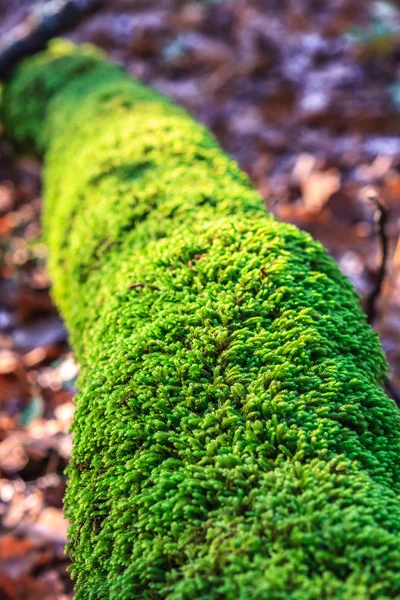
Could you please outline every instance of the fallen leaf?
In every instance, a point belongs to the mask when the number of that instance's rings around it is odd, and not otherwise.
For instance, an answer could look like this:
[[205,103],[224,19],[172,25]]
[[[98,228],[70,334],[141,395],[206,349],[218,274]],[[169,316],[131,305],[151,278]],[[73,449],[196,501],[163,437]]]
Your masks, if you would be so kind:
[[19,356],[14,352],[7,350],[0,350],[0,374],[8,374],[13,372],[17,370],[21,363]]
[[306,208],[313,213],[318,213],[326,204],[332,195],[340,189],[341,183],[341,178],[340,173],[335,167],[323,172],[317,172],[311,173],[302,185],[303,201]]

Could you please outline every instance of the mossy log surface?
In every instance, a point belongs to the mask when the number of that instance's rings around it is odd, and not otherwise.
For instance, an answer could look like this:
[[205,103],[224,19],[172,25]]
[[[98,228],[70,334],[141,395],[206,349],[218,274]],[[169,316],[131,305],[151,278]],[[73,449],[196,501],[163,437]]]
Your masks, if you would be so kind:
[[168,99],[134,81],[92,49],[56,42],[45,52],[24,62],[14,73],[3,92],[2,120],[13,142],[44,157],[45,202],[44,221],[55,299],[66,321],[81,370],[66,504],[77,599],[260,600],[383,599],[400,597],[399,410],[381,389],[387,367],[379,340],[367,324],[353,288],[326,251],[307,234],[266,214],[261,198],[235,163],[221,151],[212,135]]

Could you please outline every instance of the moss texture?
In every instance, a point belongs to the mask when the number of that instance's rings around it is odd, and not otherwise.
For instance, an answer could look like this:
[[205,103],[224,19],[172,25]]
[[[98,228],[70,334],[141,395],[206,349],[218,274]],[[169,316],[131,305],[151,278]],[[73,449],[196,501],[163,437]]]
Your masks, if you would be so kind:
[[136,82],[89,48],[75,48],[57,41],[46,52],[24,62],[3,90],[4,127],[15,142],[45,157],[45,233],[50,249],[50,268],[56,301],[64,315],[82,371],[74,426],[74,447],[66,499],[78,599],[259,600],[383,599],[400,597],[399,411],[380,389],[387,368],[378,339],[366,323],[354,290],[321,245],[293,226],[279,223],[264,212],[263,202],[235,163],[222,152],[210,134],[170,101]]

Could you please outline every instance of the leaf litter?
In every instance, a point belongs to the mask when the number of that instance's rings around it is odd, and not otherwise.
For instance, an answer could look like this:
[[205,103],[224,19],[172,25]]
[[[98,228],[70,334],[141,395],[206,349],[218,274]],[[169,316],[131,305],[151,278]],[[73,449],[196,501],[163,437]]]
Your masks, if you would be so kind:
[[[375,220],[377,211],[368,198],[371,188],[385,203],[389,216],[386,233],[389,241],[388,267],[374,325],[379,333],[391,367],[391,380],[395,394],[400,391],[400,246],[398,242],[400,230],[400,3],[369,0],[245,0],[195,1],[173,0],[109,0],[104,8],[69,34],[73,40],[94,42],[135,76],[173,98],[212,130],[224,148],[238,160],[265,198],[267,207],[279,217],[309,231],[327,247],[361,295],[364,306],[375,285],[381,265]],[[67,534],[61,503],[65,487],[64,470],[71,452],[70,427],[78,366],[74,363],[62,322],[51,300],[46,269],[46,249],[40,237],[41,181],[39,164],[29,157],[19,158],[3,137],[0,141],[0,598],[8,599],[71,600],[72,585],[67,572],[68,560],[63,551]],[[25,0],[13,0],[0,6],[0,36],[22,20],[36,2]]]

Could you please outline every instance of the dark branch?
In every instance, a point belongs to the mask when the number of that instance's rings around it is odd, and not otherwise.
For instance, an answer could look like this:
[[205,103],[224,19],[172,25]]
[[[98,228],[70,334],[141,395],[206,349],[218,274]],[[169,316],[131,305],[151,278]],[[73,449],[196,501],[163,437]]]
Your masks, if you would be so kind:
[[22,59],[45,48],[47,43],[51,38],[64,33],[75,27],[80,20],[103,5],[105,0],[54,0],[43,5],[40,10],[30,16],[27,20],[10,31],[5,38],[0,48],[0,79],[5,78],[18,63]]
[[366,311],[368,322],[373,323],[377,315],[377,303],[380,297],[387,269],[388,252],[389,240],[386,231],[386,226],[388,219],[388,211],[382,199],[375,193],[371,193],[369,196],[369,200],[375,204],[376,208],[375,218],[377,223],[377,229],[381,250],[381,262],[380,266],[373,290],[367,299],[366,306]]

